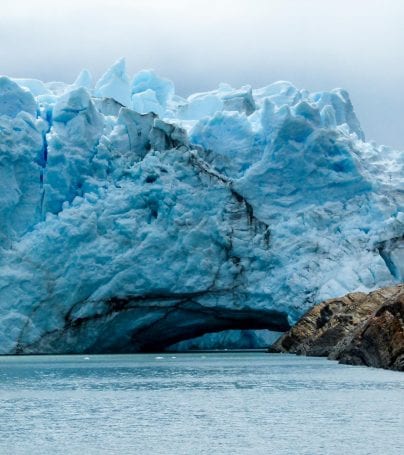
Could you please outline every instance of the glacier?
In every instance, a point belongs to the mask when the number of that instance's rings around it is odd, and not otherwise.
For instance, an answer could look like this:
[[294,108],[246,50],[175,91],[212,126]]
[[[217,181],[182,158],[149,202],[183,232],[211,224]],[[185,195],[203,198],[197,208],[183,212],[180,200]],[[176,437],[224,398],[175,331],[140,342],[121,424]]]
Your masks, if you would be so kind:
[[257,89],[220,84],[217,89],[184,98],[176,94],[174,84],[151,70],[142,70],[131,79],[127,73],[125,59],[118,60],[95,84],[89,71],[83,70],[72,84],[0,77],[0,354],[158,351],[181,341],[224,330],[287,330],[312,304],[356,290],[367,291],[404,280],[403,152],[366,141],[347,92],[341,89],[312,93],[282,81]]

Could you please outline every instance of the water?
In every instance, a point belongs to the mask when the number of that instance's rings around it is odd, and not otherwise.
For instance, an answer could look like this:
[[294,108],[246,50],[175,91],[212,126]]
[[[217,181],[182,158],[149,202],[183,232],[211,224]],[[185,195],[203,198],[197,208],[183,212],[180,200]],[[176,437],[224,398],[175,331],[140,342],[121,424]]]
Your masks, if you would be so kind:
[[368,368],[343,366],[323,359],[259,353],[223,353],[207,354],[182,354],[93,356],[0,357],[0,454],[151,454],[178,455],[210,454],[307,454],[392,455],[404,453],[404,374]]

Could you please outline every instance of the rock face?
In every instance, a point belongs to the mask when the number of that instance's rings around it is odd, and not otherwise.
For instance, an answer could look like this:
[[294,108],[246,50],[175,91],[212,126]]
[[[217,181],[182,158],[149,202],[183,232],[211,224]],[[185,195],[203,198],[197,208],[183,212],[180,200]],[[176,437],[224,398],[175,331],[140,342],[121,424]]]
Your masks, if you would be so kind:
[[224,83],[215,90],[182,98],[175,94],[174,84],[150,71],[141,71],[130,80],[123,60],[119,61],[92,87],[92,76],[84,70],[73,84],[45,83],[36,80],[0,78],[0,289],[0,354],[27,353],[119,352],[159,350],[171,344],[220,330],[286,330],[313,304],[353,291],[366,291],[403,281],[403,155],[399,151],[366,142],[348,95],[343,89],[312,93],[281,81],[256,90],[246,85],[237,90]]
[[404,293],[402,290],[400,294],[393,296],[370,317],[365,324],[360,327],[352,334],[352,338],[347,340],[347,344],[340,346],[339,351],[331,354],[330,358],[334,358],[338,360],[342,363],[360,365],[364,365],[404,371]]
[[404,284],[377,290],[368,294],[360,293],[351,293],[342,298],[332,299],[316,305],[303,316],[295,326],[279,338],[270,349],[271,352],[287,352],[311,356],[327,356],[331,359],[338,360],[342,363],[357,365],[364,365],[404,371]]

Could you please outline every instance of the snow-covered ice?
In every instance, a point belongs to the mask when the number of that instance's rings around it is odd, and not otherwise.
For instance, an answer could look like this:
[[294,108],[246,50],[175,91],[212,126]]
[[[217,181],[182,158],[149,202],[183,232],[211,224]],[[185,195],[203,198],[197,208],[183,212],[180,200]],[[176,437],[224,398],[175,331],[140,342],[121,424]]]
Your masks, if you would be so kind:
[[0,353],[113,352],[159,349],[184,339],[226,329],[260,329],[283,330],[314,303],[355,290],[369,290],[403,280],[404,223],[403,204],[403,153],[365,140],[348,95],[343,89],[312,93],[281,81],[256,90],[248,86],[235,89],[224,83],[212,91],[183,98],[175,94],[174,84],[150,70],[139,71],[131,80],[123,58],[114,64],[94,85],[90,72],[83,71],[72,84],[0,77]]

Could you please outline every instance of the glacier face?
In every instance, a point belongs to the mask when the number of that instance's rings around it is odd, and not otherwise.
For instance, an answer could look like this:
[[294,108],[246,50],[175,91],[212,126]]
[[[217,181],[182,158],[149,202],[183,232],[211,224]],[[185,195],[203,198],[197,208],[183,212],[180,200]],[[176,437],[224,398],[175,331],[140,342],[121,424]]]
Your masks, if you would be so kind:
[[282,334],[278,332],[273,332],[266,330],[227,330],[222,332],[207,333],[199,337],[181,341],[166,348],[167,351],[176,352],[185,352],[197,350],[197,351],[204,350],[204,351],[221,350],[266,349],[274,343]]
[[160,349],[185,339],[224,329],[266,329],[283,331],[314,303],[355,290],[369,290],[404,280],[403,153],[365,141],[347,93],[341,89],[313,94],[282,81],[254,91],[249,85],[236,90],[224,83],[215,91],[195,94],[186,99],[176,96],[173,83],[146,69],[129,79],[122,58],[93,86],[91,74],[84,70],[72,84],[0,77],[0,353],[131,352]]

